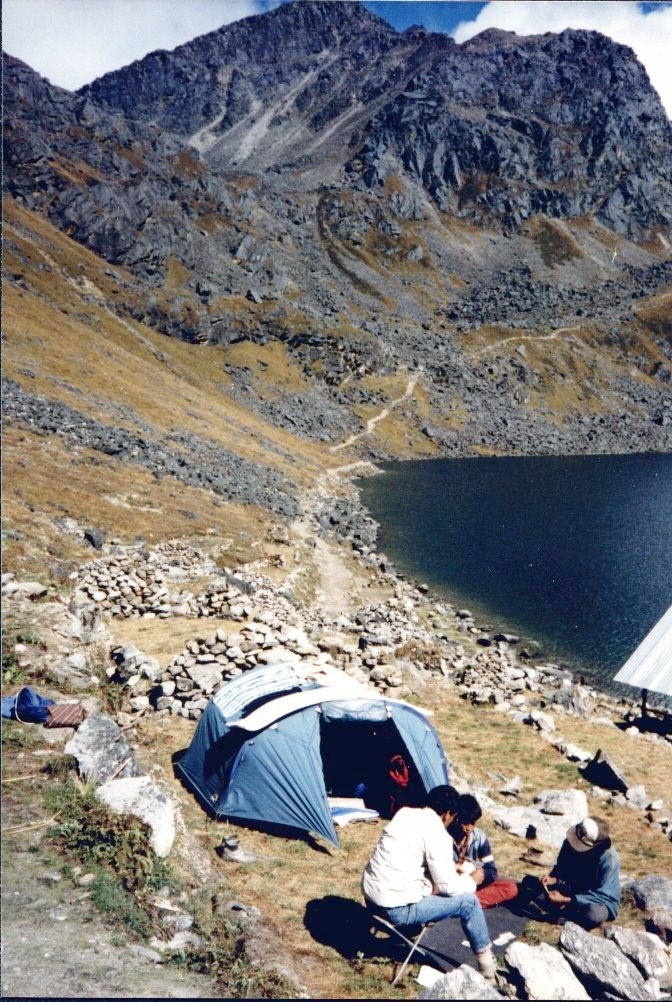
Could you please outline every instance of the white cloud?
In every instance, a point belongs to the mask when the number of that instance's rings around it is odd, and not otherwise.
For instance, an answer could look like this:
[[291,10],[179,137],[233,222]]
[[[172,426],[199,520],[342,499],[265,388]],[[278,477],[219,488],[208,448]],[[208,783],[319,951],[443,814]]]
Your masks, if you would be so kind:
[[25,62],[54,84],[73,90],[111,70],[120,68],[156,49],[171,49],[193,38],[276,5],[262,0],[4,0],[2,14],[3,50]]
[[672,72],[670,68],[672,57],[672,5],[661,3],[657,9],[645,13],[638,4],[624,0],[611,0],[607,2],[580,2],[556,0],[549,2],[520,2],[516,0],[495,0],[482,9],[475,21],[459,23],[452,35],[460,43],[489,28],[500,28],[521,35],[542,34],[546,32],[560,32],[566,28],[596,30],[633,49],[637,57],[646,69],[651,83],[658,93],[669,117],[672,117]]

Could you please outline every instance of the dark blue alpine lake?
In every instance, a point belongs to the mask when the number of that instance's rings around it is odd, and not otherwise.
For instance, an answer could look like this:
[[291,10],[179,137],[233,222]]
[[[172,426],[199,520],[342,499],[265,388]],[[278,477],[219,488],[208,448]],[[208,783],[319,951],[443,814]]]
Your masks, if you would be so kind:
[[611,683],[615,673],[672,602],[672,454],[633,454],[620,456],[508,457],[385,463],[382,474],[358,481],[363,501],[381,527],[378,546],[403,574],[426,582],[453,602],[470,608],[478,620],[540,642],[546,657],[582,673],[596,687],[633,697],[633,689]]

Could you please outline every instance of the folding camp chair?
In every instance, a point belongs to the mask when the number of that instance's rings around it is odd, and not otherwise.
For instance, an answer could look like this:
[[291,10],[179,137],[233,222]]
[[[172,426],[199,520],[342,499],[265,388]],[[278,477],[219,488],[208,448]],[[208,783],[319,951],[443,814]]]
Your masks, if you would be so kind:
[[398,970],[393,976],[391,983],[395,987],[415,953],[431,960],[431,956],[421,947],[421,940],[430,925],[422,925],[414,938],[410,938],[399,928],[369,908],[372,921],[372,927],[374,931],[383,931],[400,940],[410,949]]

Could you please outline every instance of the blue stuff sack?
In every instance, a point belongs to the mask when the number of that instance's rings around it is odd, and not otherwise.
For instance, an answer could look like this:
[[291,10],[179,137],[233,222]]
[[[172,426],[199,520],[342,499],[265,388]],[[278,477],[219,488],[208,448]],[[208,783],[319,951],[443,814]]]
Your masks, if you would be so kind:
[[16,697],[12,715],[13,719],[23,722],[38,723],[45,723],[47,719],[47,712],[49,706],[55,705],[55,701],[41,696],[34,690],[29,687],[24,687],[19,692]]
[[3,696],[1,699],[1,717],[9,719],[14,719],[14,711],[16,703],[16,696]]

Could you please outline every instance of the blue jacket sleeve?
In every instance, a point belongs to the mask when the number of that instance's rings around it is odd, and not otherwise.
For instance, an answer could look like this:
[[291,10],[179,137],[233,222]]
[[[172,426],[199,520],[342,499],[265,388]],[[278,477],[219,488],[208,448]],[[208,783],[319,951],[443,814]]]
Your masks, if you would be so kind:
[[486,886],[496,880],[498,875],[493,853],[488,839],[484,832],[480,832],[481,838],[480,837],[477,853],[478,861],[482,864],[484,871],[484,881],[483,886]]
[[603,905],[607,908],[610,918],[616,918],[621,898],[620,879],[620,865],[617,853],[612,849],[610,849],[600,857],[596,874],[595,887],[575,895],[576,902],[583,905],[594,903]]

